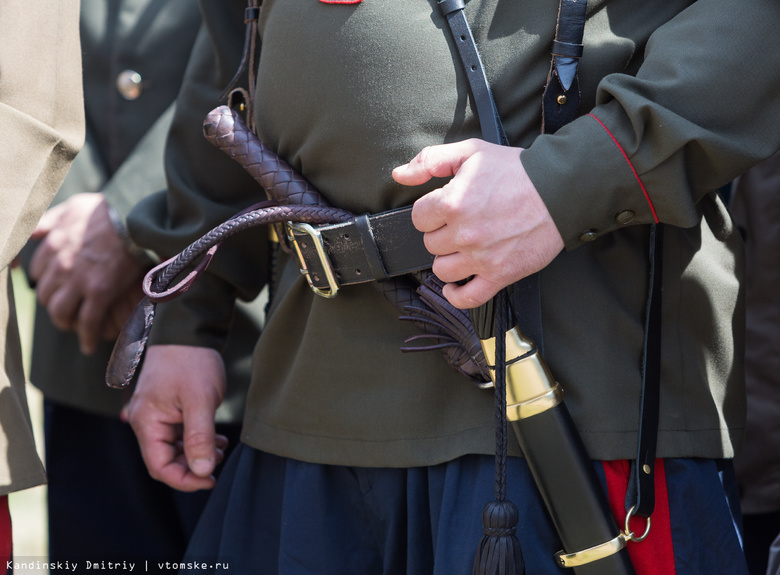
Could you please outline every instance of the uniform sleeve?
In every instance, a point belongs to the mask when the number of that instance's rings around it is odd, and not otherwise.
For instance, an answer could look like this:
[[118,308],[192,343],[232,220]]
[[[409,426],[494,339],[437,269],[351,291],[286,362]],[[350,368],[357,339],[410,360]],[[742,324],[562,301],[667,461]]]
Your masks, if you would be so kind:
[[166,185],[164,164],[163,160],[165,145],[175,110],[175,101],[156,121],[135,147],[119,168],[101,190],[107,202],[124,221],[134,205],[147,196],[165,189]]
[[[207,142],[202,133],[203,120],[210,111],[224,102],[218,99],[238,68],[243,49],[245,3],[241,0],[229,1],[201,2],[204,24],[197,38],[179,97],[166,149],[166,168],[168,191],[150,196],[131,211],[127,219],[128,229],[134,242],[157,253],[163,259],[173,256],[212,228],[240,211],[264,198],[264,191],[236,162]],[[267,265],[267,229],[253,229],[238,234],[222,245],[207,271],[188,291],[173,301],[158,306],[150,343],[206,346],[221,349],[224,345],[236,298],[252,300],[264,285]]]
[[775,45],[776,30],[780,17],[780,4],[775,0],[759,0],[747,3],[724,0],[699,0],[653,33],[648,42],[643,63],[636,76],[615,73],[604,78],[599,86],[596,107],[555,134],[540,136],[522,155],[523,163],[548,208],[569,250],[624,226],[658,221],[689,228],[699,221],[698,201],[780,147],[780,54]]
[[24,243],[61,183],[84,138],[84,128],[78,24],[78,0],[46,0],[34,4],[26,0],[7,0],[0,3],[0,151],[0,353],[0,444],[0,495],[32,487],[45,481],[44,470],[36,453],[25,392],[25,379],[13,297],[7,266]]
[[50,1],[34,8],[27,0],[10,0],[0,4],[0,109],[0,175],[0,268],[4,268],[21,248],[61,183],[84,138],[84,120],[78,28],[78,2],[73,0]]
[[134,242],[127,231],[127,217],[130,212],[141,200],[166,189],[166,178],[163,158],[167,138],[175,111],[176,105],[174,101],[168,108],[155,122],[115,173],[100,190],[104,197],[111,211],[111,216],[117,229],[130,252],[136,255],[142,263],[146,264],[157,259],[155,253],[145,253],[143,249]]

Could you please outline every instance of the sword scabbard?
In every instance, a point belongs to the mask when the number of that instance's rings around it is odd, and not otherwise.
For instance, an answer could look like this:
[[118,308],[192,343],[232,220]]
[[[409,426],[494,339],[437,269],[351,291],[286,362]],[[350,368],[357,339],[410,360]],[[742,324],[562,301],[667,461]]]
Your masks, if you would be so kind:
[[[561,567],[572,567],[575,575],[635,575],[634,570],[625,547],[626,540],[614,520],[605,493],[579,434],[563,400],[563,390],[553,377],[534,344],[516,327],[507,332],[506,353],[507,419],[512,426],[543,501],[564,548],[555,558]],[[495,338],[481,341],[489,365],[495,366]]]

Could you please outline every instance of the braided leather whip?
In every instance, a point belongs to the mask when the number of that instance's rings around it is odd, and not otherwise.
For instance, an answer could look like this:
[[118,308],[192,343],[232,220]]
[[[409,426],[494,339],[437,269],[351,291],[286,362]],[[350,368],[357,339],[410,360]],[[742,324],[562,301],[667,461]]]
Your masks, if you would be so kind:
[[[316,225],[346,221],[354,217],[350,212],[326,206],[281,206],[274,202],[262,202],[247,209],[224,222],[191,244],[179,254],[149,271],[143,281],[144,298],[138,304],[125,324],[115,344],[106,372],[106,382],[109,387],[120,389],[127,387],[132,381],[139,366],[154,319],[156,304],[171,299],[184,292],[206,268],[223,241],[242,230],[259,225],[293,221]],[[199,262],[183,280],[171,288],[172,281],[199,258]]]
[[[425,341],[432,342],[428,345],[401,347],[406,352],[440,349],[453,367],[481,387],[492,387],[491,379],[480,343],[467,312],[454,307],[441,294],[442,283],[430,271],[420,274],[398,277],[373,284],[402,315],[399,319],[413,322],[422,333],[409,339],[405,343]],[[209,113],[204,121],[203,133],[207,140],[241,165],[266,192],[269,199],[288,205],[303,204],[329,205],[327,201],[311,184],[264,144],[248,127],[236,111],[228,106],[220,106]],[[281,239],[285,235],[277,233]]]
[[[178,255],[152,269],[143,280],[145,296],[132,313],[119,336],[107,368],[106,381],[109,387],[124,388],[130,384],[140,363],[154,318],[155,306],[184,292],[208,265],[222,241],[247,228],[263,224],[279,225],[285,222],[300,222],[314,225],[343,222],[355,217],[351,212],[331,207],[318,191],[289,165],[264,145],[231,107],[221,106],[209,113],[204,123],[204,135],[211,143],[237,161],[264,189],[270,201],[255,205],[224,222],[190,245]],[[441,349],[450,365],[481,387],[490,386],[490,376],[480,343],[466,311],[455,308],[441,294],[442,283],[430,272],[373,283],[390,303],[403,314],[400,319],[413,322],[422,332],[404,342],[429,341],[429,345],[401,348],[402,352]],[[200,257],[199,262],[185,278],[171,288],[171,282]]]

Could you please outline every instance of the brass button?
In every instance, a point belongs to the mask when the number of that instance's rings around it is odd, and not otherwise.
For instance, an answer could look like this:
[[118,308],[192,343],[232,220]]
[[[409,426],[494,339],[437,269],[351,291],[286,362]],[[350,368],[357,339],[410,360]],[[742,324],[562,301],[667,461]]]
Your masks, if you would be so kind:
[[615,218],[618,224],[625,225],[629,224],[633,222],[636,216],[635,212],[631,210],[626,210],[617,214]]
[[565,95],[559,95],[557,98],[557,102],[559,105],[563,105],[566,104],[567,100],[567,96]]
[[123,98],[130,101],[135,100],[140,97],[143,90],[143,81],[140,74],[132,70],[123,70],[118,76],[116,82],[117,89]]
[[579,236],[579,240],[582,242],[587,242],[594,241],[598,237],[596,232],[592,230],[588,230]]

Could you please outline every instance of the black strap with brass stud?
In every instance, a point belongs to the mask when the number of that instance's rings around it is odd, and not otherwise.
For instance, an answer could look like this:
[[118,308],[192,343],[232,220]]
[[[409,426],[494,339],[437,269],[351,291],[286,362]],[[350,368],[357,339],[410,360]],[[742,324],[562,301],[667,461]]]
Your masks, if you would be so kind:
[[577,72],[579,61],[583,53],[583,39],[587,0],[561,0],[555,39],[553,43],[551,65],[543,97],[543,132],[552,134],[576,117],[580,98]]

